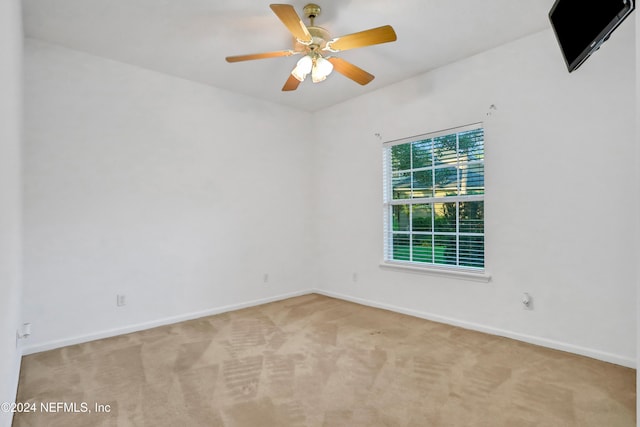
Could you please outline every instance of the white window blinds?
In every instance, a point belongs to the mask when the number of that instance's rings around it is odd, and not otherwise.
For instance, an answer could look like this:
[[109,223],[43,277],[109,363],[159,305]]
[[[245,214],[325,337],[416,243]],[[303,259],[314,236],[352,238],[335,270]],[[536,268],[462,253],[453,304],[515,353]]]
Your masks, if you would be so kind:
[[422,266],[442,266],[464,269],[484,270],[484,131],[480,123],[383,144],[384,178],[384,262],[404,263]]

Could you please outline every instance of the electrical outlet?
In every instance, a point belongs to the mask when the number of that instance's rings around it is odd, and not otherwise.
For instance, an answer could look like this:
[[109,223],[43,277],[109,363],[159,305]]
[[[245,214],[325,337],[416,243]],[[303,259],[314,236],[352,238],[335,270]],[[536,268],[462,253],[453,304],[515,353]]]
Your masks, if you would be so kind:
[[521,302],[524,310],[533,310],[533,299],[530,294],[529,294],[525,292],[523,295]]
[[24,323],[20,328],[16,330],[16,348],[18,348],[19,344],[19,340],[26,339],[31,335],[31,323]]
[[123,294],[118,294],[117,296],[117,300],[116,302],[118,307],[121,307],[126,305],[126,296]]

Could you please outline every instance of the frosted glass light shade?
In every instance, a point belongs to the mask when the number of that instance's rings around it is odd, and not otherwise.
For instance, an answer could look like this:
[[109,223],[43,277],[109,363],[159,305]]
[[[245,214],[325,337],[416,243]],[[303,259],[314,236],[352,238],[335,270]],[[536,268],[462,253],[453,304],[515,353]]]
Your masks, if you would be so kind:
[[291,74],[298,80],[302,82],[311,71],[312,71],[313,61],[311,57],[307,55],[305,55],[298,61],[296,66]]
[[312,81],[315,83],[320,82],[325,80],[328,75],[332,72],[333,68],[333,64],[329,61],[322,57],[318,57],[315,61],[312,70]]

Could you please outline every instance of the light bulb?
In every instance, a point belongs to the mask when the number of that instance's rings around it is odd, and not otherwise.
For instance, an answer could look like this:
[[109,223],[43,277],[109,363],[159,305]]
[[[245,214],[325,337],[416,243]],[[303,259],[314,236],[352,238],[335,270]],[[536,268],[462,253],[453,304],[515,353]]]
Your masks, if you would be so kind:
[[311,71],[313,65],[313,61],[311,57],[306,55],[300,59],[291,74],[298,80],[302,82]]
[[315,83],[320,82],[325,80],[328,75],[332,72],[333,68],[333,64],[329,61],[322,57],[318,57],[315,61],[312,70],[312,81]]

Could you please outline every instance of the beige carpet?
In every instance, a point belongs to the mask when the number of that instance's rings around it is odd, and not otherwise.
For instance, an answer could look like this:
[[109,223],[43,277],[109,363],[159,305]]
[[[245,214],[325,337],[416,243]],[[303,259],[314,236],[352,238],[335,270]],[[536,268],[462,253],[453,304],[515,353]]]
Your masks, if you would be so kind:
[[[608,427],[635,426],[635,370],[586,358],[316,295],[308,295],[248,309],[50,351],[24,357],[17,401],[37,404],[37,412],[16,414],[13,426],[249,426],[494,426],[587,426]],[[43,412],[41,404],[60,412]],[[105,411],[97,414],[96,403]]]

